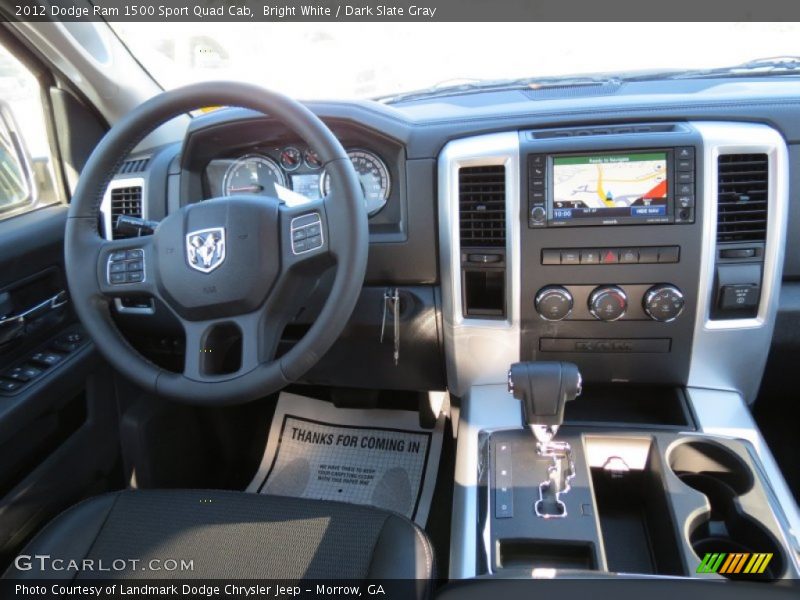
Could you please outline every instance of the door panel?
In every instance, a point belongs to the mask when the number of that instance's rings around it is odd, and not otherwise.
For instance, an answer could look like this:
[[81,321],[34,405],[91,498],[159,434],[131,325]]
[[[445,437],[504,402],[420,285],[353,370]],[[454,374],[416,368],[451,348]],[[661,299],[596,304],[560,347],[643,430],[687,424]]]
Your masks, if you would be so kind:
[[0,329],[0,359],[0,571],[21,545],[51,517],[83,497],[121,485],[116,403],[112,375],[77,322],[69,303],[63,265],[63,238],[67,209],[63,206],[53,206],[0,221],[0,323],[7,322]]

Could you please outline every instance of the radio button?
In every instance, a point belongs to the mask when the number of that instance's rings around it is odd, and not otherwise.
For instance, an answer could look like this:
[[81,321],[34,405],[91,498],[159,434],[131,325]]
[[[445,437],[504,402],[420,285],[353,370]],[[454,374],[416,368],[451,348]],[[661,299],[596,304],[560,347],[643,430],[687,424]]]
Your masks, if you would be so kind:
[[543,249],[542,252],[542,265],[561,265],[561,251],[552,249]]
[[694,171],[694,160],[677,160],[677,171]]
[[544,223],[546,216],[546,212],[543,206],[535,206],[531,209],[530,214],[531,220],[536,223]]
[[687,159],[693,160],[695,156],[695,149],[692,147],[682,147],[676,149],[676,158],[680,160]]
[[679,171],[677,174],[677,180],[678,184],[690,183],[694,183],[694,171]]
[[691,183],[686,183],[678,185],[677,194],[680,195],[694,195],[694,185]]
[[675,263],[679,262],[680,248],[677,246],[669,246],[667,247],[660,247],[658,250],[658,263]]
[[648,264],[653,264],[658,262],[658,255],[659,247],[644,247],[639,249],[639,263]]
[[580,263],[580,254],[578,250],[561,250],[561,265],[576,265]]

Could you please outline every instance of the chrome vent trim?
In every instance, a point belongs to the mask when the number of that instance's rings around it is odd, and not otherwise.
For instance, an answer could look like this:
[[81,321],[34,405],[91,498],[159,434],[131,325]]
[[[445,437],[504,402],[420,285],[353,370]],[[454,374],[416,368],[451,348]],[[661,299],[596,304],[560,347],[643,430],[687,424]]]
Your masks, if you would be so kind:
[[123,206],[119,206],[115,211],[113,204],[113,198],[116,193],[119,198],[122,194],[132,195],[132,192],[123,192],[123,190],[138,189],[140,190],[139,200],[140,214],[133,216],[139,216],[142,218],[147,219],[148,208],[146,202],[146,195],[145,182],[144,178],[138,177],[133,178],[125,178],[115,179],[110,182],[107,188],[102,201],[100,209],[101,217],[104,230],[104,235],[106,239],[114,239],[113,232],[114,219],[120,210],[131,210],[133,204],[130,202]]

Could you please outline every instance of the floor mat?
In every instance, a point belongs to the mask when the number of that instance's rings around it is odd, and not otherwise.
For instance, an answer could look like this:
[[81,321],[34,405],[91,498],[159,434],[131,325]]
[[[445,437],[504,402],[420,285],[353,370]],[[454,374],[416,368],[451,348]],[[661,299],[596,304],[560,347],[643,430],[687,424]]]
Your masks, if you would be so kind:
[[338,409],[330,403],[288,393],[281,393],[271,426],[266,448],[256,476],[247,488],[248,492],[316,499],[335,500],[384,508],[403,514],[421,526],[426,523],[435,486],[444,426],[444,416],[440,416],[434,429],[429,430],[419,427],[417,414],[409,411],[373,409]]

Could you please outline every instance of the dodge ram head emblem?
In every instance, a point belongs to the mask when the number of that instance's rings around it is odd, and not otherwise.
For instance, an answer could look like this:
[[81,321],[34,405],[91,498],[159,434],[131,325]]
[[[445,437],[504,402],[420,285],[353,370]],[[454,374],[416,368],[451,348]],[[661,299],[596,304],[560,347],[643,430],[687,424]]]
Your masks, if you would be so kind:
[[221,227],[215,227],[191,232],[186,235],[186,248],[189,267],[204,273],[209,273],[221,265],[225,258],[225,229]]

